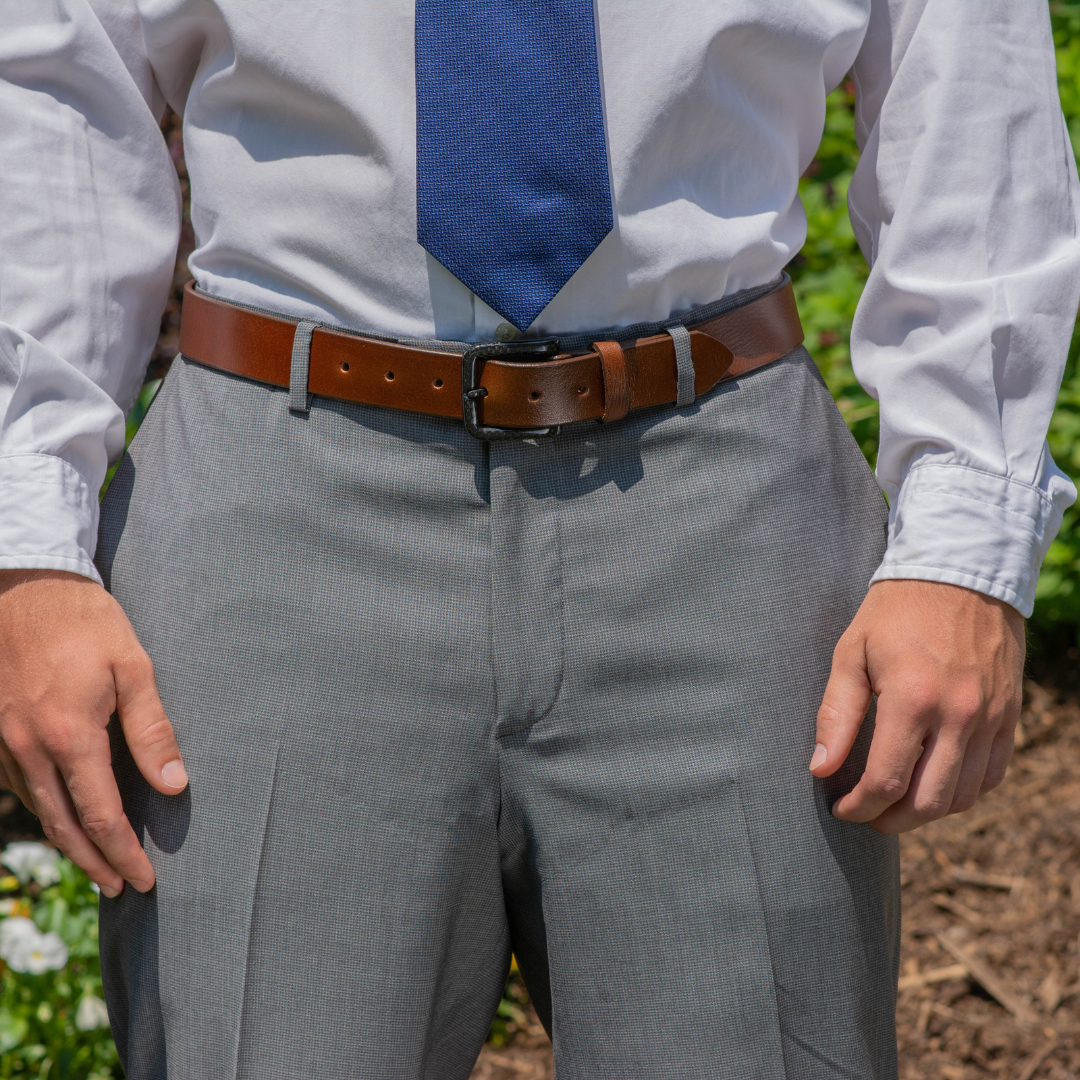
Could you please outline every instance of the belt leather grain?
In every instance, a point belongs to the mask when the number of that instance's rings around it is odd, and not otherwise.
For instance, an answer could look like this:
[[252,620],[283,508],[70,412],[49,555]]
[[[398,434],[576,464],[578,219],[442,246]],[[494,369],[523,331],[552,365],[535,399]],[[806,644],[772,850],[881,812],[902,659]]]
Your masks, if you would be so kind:
[[[477,381],[487,392],[478,406],[482,424],[501,428],[542,428],[589,420],[619,419],[627,412],[675,402],[679,391],[674,341],[666,332],[628,342],[597,341],[591,351],[535,362],[485,359]],[[317,326],[311,340],[308,392],[315,395],[451,418],[462,418],[462,355],[398,344]],[[296,321],[257,312],[211,297],[189,282],[185,289],[180,336],[180,353],[202,365],[278,387],[288,387]],[[796,348],[804,339],[790,280],[765,295],[708,320],[689,325],[697,395],[704,394],[724,378],[732,378],[772,362]],[[618,372],[618,385],[605,386],[604,372]]]

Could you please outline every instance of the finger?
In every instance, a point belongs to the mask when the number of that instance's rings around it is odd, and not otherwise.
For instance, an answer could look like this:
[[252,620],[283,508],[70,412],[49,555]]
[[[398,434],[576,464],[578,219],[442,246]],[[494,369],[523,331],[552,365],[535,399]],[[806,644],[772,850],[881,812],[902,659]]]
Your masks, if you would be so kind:
[[954,791],[949,813],[961,813],[971,808],[982,793],[995,739],[988,733],[981,733],[969,740],[965,753],[964,759]]
[[188,778],[172,727],[168,720],[158,694],[152,663],[141,649],[139,654],[117,667],[114,673],[117,695],[117,712],[131,754],[143,777],[160,793],[176,795],[188,785]]
[[866,667],[865,654],[861,639],[852,641],[844,637],[838,644],[834,653],[831,673],[817,716],[816,746],[809,767],[814,776],[827,777],[840,768],[850,752],[872,700],[872,688]]
[[936,732],[927,741],[922,754],[915,766],[905,795],[868,823],[879,832],[893,834],[908,831],[928,822],[945,816],[949,811],[965,757],[964,740]]
[[879,697],[876,726],[865,769],[854,789],[835,803],[831,812],[839,819],[856,822],[868,822],[877,818],[890,806],[902,798],[908,789],[915,766],[923,752],[923,744],[927,734],[925,726],[904,715],[896,716],[885,697]]
[[85,750],[75,758],[62,759],[58,762],[82,831],[113,868],[138,891],[145,892],[153,887],[155,879],[153,869],[125,814],[109,757],[107,736],[98,730],[104,752]]
[[43,758],[28,770],[27,779],[45,834],[52,843],[93,880],[107,897],[117,897],[124,887],[124,879],[109,863],[99,849],[92,843],[83,830],[59,771],[52,762]]
[[981,788],[980,794],[983,794],[999,785],[1004,778],[1014,749],[1015,731],[1015,724],[1006,724],[998,731],[993,740],[986,769]]

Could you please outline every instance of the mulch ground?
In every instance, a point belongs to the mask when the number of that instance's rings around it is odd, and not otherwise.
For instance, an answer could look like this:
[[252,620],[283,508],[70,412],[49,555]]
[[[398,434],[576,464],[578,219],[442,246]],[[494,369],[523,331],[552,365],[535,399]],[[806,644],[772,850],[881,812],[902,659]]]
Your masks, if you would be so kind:
[[[1060,702],[1048,691],[1029,681],[1018,744],[1006,781],[965,815],[947,818],[902,837],[903,940],[897,1016],[901,1080],[968,1080],[998,1076],[1012,1080],[1060,1080],[1080,1076],[1080,709],[1075,700]],[[532,1016],[506,1046],[485,1049],[472,1080],[551,1080],[551,1048]]]
[[898,1019],[901,1077],[966,1080],[990,1074],[1022,1080],[1074,1077],[1080,1070],[1080,730],[1080,709],[1075,700],[1058,703],[1050,693],[1029,681],[1017,750],[1005,782],[966,815],[946,818],[902,838],[904,925]]

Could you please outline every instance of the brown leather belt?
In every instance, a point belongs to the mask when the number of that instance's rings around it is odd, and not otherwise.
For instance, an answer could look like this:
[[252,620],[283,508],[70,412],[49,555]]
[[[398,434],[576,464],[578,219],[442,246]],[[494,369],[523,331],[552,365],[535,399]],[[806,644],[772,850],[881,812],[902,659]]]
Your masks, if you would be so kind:
[[[570,355],[560,353],[557,340],[481,344],[462,354],[402,345],[317,326],[311,335],[308,392],[320,396],[464,420],[472,432],[483,438],[523,437],[529,434],[549,434],[562,425],[587,420],[614,421],[631,411],[676,402],[678,395],[677,362],[673,339],[667,332],[627,342],[596,341],[591,351]],[[185,289],[180,336],[180,353],[203,365],[278,387],[289,387],[296,321],[260,313],[208,296],[189,283]],[[771,362],[795,349],[804,337],[789,280],[765,295],[708,320],[690,325],[695,395],[704,394],[724,378],[733,378]]]

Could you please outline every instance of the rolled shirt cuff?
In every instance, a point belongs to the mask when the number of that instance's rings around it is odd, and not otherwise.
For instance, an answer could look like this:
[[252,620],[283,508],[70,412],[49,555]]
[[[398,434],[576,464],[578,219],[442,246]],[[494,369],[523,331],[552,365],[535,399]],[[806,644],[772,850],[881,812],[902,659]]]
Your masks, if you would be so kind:
[[21,454],[0,457],[0,569],[49,569],[69,571],[102,582],[93,562],[97,537],[99,510],[97,498],[79,472],[62,458],[44,454]]
[[1061,524],[1063,512],[1076,499],[1076,490],[1069,478],[1051,465],[1043,488],[959,464],[929,463],[912,467],[890,509],[888,550],[870,583],[888,579],[918,579],[938,581],[973,589],[1009,603],[1027,618],[1032,611],[1039,570],[1046,553]]

